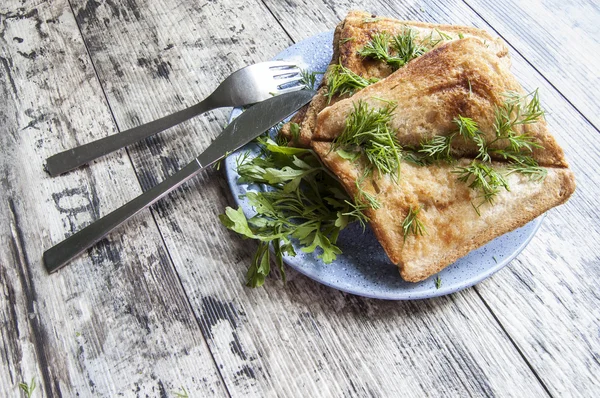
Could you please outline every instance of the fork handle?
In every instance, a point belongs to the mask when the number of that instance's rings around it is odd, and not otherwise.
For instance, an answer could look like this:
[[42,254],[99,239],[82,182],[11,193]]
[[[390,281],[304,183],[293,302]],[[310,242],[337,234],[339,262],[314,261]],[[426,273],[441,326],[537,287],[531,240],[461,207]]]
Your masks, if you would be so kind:
[[46,169],[51,176],[56,176],[83,165],[95,159],[127,146],[158,133],[210,110],[220,107],[210,96],[204,100],[188,108],[153,121],[116,134],[111,135],[60,153],[54,155],[48,158],[46,162]]

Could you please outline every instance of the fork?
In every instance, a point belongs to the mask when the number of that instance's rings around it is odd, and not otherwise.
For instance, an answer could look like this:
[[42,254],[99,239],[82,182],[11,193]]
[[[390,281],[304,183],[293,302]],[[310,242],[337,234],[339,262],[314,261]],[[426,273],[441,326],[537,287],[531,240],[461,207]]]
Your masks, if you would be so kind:
[[145,124],[133,128],[77,147],[54,155],[48,158],[46,162],[46,169],[51,176],[56,176],[85,164],[97,158],[146,138],[210,110],[222,107],[238,107],[263,101],[275,95],[299,90],[306,87],[302,84],[297,84],[302,81],[301,71],[295,64],[282,61],[269,61],[248,66],[236,71],[229,76],[204,100],[188,108]]

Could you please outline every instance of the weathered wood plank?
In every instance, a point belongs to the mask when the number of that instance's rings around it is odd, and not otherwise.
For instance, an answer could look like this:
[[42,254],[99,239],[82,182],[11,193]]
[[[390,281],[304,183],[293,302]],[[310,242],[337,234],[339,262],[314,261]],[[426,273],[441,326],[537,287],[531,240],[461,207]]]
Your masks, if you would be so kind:
[[[201,322],[204,335],[232,395],[251,395],[388,396],[402,392],[417,396],[434,395],[500,394],[507,395],[545,395],[544,390],[510,341],[473,290],[442,299],[411,303],[389,303],[349,296],[315,283],[293,272],[287,286],[273,279],[264,289],[252,290],[243,287],[244,273],[255,245],[234,236],[219,225],[217,216],[231,200],[221,173],[211,170],[157,207],[157,221],[184,287]],[[210,2],[200,6],[185,2],[167,5],[161,2],[137,3],[137,17],[128,19],[113,10],[130,7],[128,2],[100,5],[90,12],[90,3],[77,2],[74,8],[103,83],[107,88],[111,107],[121,128],[128,128],[191,104],[206,95],[214,85],[190,83],[211,77],[216,82],[241,65],[268,59],[290,43],[260,2],[244,1],[221,4]],[[132,157],[144,184],[151,184],[168,174],[207,145],[224,121],[221,111],[198,118],[133,148]],[[319,25],[307,15],[327,18],[327,7],[315,3],[304,18],[299,16],[294,26],[306,35],[333,28],[337,18],[323,19]],[[157,69],[138,66],[139,57],[153,60],[152,65],[166,64],[169,68],[168,79],[161,77]],[[203,53],[189,43],[200,43]],[[190,94],[182,100],[181,91]],[[193,25],[197,31],[186,30]]]
[[600,100],[597,94],[600,89],[600,73],[598,67],[600,63],[600,42],[597,38],[600,34],[600,8],[598,2],[587,0],[562,1],[558,0],[540,0],[523,2],[512,0],[500,2],[485,0],[464,0],[467,4],[505,39],[509,41],[533,66],[538,72],[551,82],[596,128],[600,130]]
[[20,396],[18,382],[36,379],[37,387],[33,396],[164,396],[183,387],[197,395],[225,394],[225,390],[173,268],[150,212],[137,216],[129,225],[116,231],[61,272],[48,276],[41,263],[43,250],[139,193],[140,188],[130,162],[124,151],[104,159],[101,166],[85,168],[54,179],[45,174],[42,165],[46,157],[86,139],[93,139],[115,132],[114,124],[68,3],[61,1],[26,4],[11,0],[0,5],[0,117],[3,132],[0,137],[0,300],[0,396]]
[[[598,275],[600,231],[596,221],[600,216],[596,203],[600,179],[594,171],[598,169],[598,150],[600,142],[597,132],[562,96],[555,88],[530,66],[528,62],[513,50],[513,71],[529,90],[540,86],[549,125],[563,147],[577,176],[578,190],[567,204],[550,212],[546,218],[542,228],[524,252],[505,270],[476,288],[552,394],[590,393],[599,388],[597,379],[600,344],[597,336],[600,325],[599,301],[595,286]],[[379,2],[373,1],[359,4],[344,3],[342,7],[321,11],[320,20],[329,16],[332,21],[349,8],[362,6],[376,13],[396,16],[403,19],[417,19],[441,23],[468,24],[494,31],[477,14],[460,2],[404,2],[387,9]],[[307,19],[307,25],[315,23],[310,8],[305,6],[289,9],[278,2],[268,1],[269,7],[280,20],[290,22],[283,25],[293,38],[307,34],[301,22]],[[589,68],[592,64],[583,64],[582,69]]]

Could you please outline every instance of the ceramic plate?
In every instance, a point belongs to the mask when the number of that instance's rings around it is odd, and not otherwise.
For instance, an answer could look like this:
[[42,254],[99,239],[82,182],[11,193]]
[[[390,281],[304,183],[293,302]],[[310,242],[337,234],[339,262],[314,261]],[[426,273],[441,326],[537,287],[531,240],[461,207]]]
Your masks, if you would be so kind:
[[[289,266],[303,274],[325,285],[353,294],[374,298],[394,300],[407,300],[428,298],[450,294],[473,285],[488,277],[509,263],[528,243],[540,226],[543,216],[522,227],[497,238],[486,245],[468,254],[440,272],[441,286],[436,288],[436,275],[419,283],[407,283],[402,280],[396,266],[390,262],[372,231],[368,227],[364,232],[358,224],[351,225],[340,234],[338,244],[343,253],[332,264],[325,264],[313,254],[306,254],[298,250],[295,257],[285,256],[285,261]],[[294,61],[304,69],[312,71],[324,71],[331,60],[333,32],[327,32],[312,37],[286,49],[275,58]],[[255,213],[242,196],[249,191],[262,189],[261,187],[238,184],[238,175],[236,171],[236,159],[240,154],[249,150],[254,156],[259,154],[256,145],[250,144],[227,158],[225,162],[227,178],[234,197],[238,205],[242,207],[248,217]],[[235,117],[239,110],[234,110],[231,117]]]

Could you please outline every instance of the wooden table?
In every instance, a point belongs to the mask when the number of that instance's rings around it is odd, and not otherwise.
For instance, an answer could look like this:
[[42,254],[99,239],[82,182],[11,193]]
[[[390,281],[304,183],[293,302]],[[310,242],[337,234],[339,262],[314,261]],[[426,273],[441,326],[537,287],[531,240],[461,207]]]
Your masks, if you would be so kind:
[[[600,396],[599,213],[600,171],[600,76],[600,10],[594,0],[497,1],[489,0],[326,1],[298,0],[149,1],[145,0],[4,0],[0,8],[0,396],[20,396],[19,382],[35,380],[34,397],[49,396],[292,396]],[[295,42],[332,28],[352,7],[399,18],[477,26],[503,38],[510,44],[514,72],[526,88],[540,87],[549,126],[564,149],[577,178],[578,190],[567,204],[550,211],[530,244],[509,266],[477,286],[446,297],[412,302],[386,302],[344,294],[290,271],[288,284],[272,277],[262,289],[244,287],[245,272],[256,245],[225,230],[216,217],[233,202],[222,171],[211,170],[131,220],[58,273],[48,276],[41,261],[43,251],[172,174],[209,144],[227,120],[228,109],[211,112],[63,176],[51,179],[42,169],[45,158],[58,152],[147,122],[198,102],[231,72],[243,66],[268,59]]]

